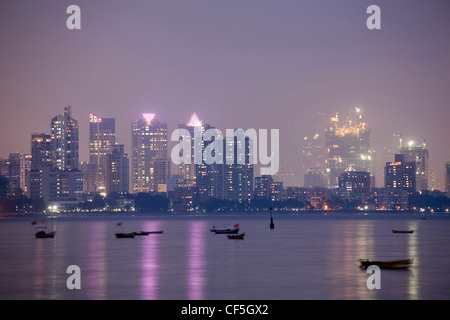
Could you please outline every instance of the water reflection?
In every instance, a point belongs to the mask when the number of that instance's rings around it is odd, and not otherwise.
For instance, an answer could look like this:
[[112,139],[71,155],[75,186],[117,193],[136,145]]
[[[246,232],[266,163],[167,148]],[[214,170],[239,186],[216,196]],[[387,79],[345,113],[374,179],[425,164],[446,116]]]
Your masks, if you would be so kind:
[[89,287],[92,289],[89,291],[90,299],[98,299],[102,300],[106,298],[106,259],[105,255],[106,255],[105,231],[106,225],[100,222],[93,222],[90,227],[89,254],[89,269],[92,270],[92,274],[88,278]]
[[36,239],[35,244],[35,258],[33,263],[35,267],[34,270],[35,274],[34,279],[34,299],[40,300],[44,298],[43,294],[44,280],[44,276],[45,266],[44,247],[45,243],[44,242],[45,239]]
[[328,263],[331,265],[336,265],[336,261],[340,261],[337,267],[331,268],[332,276],[340,290],[332,293],[331,299],[374,299],[374,294],[367,288],[366,281],[369,275],[359,268],[359,259],[367,259],[373,255],[374,247],[374,226],[369,222],[364,222],[356,223],[337,224],[332,226],[333,236],[331,240],[333,245],[332,255],[332,260]]
[[[143,240],[141,246],[142,251],[141,256],[142,257],[141,264],[141,276],[140,280],[141,286],[141,298],[144,300],[157,300],[158,296],[159,263],[158,247],[162,235],[158,234],[150,234],[147,236],[141,236],[146,239],[135,239],[138,240]],[[144,222],[143,231],[161,230],[161,222]]]
[[417,241],[417,229],[418,225],[417,221],[410,221],[408,224],[408,230],[414,230],[414,234],[408,234],[408,243],[407,241],[408,249],[408,257],[414,258],[414,260],[411,274],[409,276],[408,287],[408,291],[409,299],[414,300],[419,299],[419,268],[415,267],[420,263],[419,257],[419,253]]
[[206,221],[192,221],[189,225],[189,231],[188,260],[188,300],[204,300],[205,273],[205,259],[204,255],[205,251],[205,239]]

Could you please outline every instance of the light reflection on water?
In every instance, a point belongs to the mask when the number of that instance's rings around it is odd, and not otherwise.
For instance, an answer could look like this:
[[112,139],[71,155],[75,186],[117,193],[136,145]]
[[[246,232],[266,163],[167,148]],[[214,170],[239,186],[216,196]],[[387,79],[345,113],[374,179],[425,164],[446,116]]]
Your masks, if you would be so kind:
[[205,283],[204,275],[206,266],[205,265],[205,237],[207,226],[205,221],[193,221],[189,223],[189,239],[187,263],[188,267],[188,300],[204,300],[204,281]]
[[[146,300],[171,299],[201,300],[220,299],[261,299],[280,300],[326,299],[448,299],[450,295],[450,283],[447,273],[450,268],[450,256],[446,247],[450,240],[450,219],[420,221],[415,217],[394,219],[334,218],[276,217],[274,230],[269,230],[269,219],[236,215],[232,217],[150,217],[126,218],[123,232],[164,230],[164,234],[153,234],[127,239],[116,239],[113,233],[118,232],[115,219],[106,216],[93,219],[67,218],[56,218],[57,234],[54,239],[34,239],[34,232],[30,232],[29,221],[23,218],[3,219],[0,223],[0,255],[3,261],[0,271],[0,299],[142,299]],[[381,270],[381,290],[369,290],[365,284],[369,274],[359,267],[359,259],[401,259],[410,257],[415,259],[411,270]],[[240,223],[241,231],[246,233],[246,240],[230,240],[224,235],[216,235],[208,231],[211,226],[226,223]],[[66,288],[67,267],[73,264],[81,266],[82,290],[70,290]],[[392,229],[416,230],[413,234],[392,234]]]

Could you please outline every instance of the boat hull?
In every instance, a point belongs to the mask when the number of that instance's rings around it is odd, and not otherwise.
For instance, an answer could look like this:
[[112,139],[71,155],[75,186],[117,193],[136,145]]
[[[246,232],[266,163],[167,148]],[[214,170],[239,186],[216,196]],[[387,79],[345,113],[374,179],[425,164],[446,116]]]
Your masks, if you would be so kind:
[[411,234],[414,233],[414,230],[397,230],[393,229],[392,232],[395,233],[407,233]]
[[137,236],[145,236],[151,234],[161,234],[164,232],[161,230],[159,231],[147,231],[135,232],[133,233]]
[[237,234],[239,232],[239,228],[235,228],[237,229],[211,229],[211,232],[214,232],[216,234]]
[[229,235],[227,235],[228,239],[243,240],[244,240],[245,233],[241,233],[243,234]]
[[135,234],[133,233],[117,233],[115,234],[116,238],[134,238],[135,236]]
[[376,265],[377,266],[381,269],[405,269],[410,267],[413,263],[413,259],[396,260],[392,261],[373,261],[360,259],[360,267],[365,269],[372,265]]
[[51,232],[47,233],[43,232],[37,232],[35,235],[36,238],[54,238],[56,233],[57,232]]

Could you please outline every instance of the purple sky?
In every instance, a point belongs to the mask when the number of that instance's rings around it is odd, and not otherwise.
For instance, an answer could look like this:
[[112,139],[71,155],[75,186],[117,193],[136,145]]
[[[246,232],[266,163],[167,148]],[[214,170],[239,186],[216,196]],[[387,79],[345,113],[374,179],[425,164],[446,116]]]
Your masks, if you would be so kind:
[[[74,117],[80,124],[80,160],[88,160],[89,111],[103,117],[116,117],[116,138],[130,153],[131,123],[143,112],[156,113],[159,119],[168,123],[170,132],[196,112],[200,119],[221,129],[231,128],[280,129],[281,173],[286,174],[286,185],[301,185],[301,137],[324,129],[331,114],[357,106],[361,107],[372,130],[371,145],[377,152],[377,186],[381,187],[384,162],[393,160],[385,155],[384,147],[392,148],[393,134],[402,134],[406,140],[426,141],[430,152],[430,168],[435,169],[439,189],[443,189],[445,160],[450,160],[450,2],[446,0],[415,1],[349,0],[230,0],[200,1],[194,0],[60,1],[23,1],[1,0],[0,5],[0,157],[7,158],[10,152],[30,153],[30,133],[50,133],[50,118],[63,112],[65,106],[71,103]],[[81,7],[81,30],[68,30],[66,9],[71,3]],[[371,3],[381,7],[381,30],[368,30],[366,9]]]

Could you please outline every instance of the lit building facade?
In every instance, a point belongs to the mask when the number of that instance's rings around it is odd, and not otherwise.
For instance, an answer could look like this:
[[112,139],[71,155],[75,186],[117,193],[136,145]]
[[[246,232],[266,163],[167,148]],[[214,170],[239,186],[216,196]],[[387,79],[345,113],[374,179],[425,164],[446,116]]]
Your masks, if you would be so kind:
[[118,193],[129,193],[129,160],[124,152],[124,145],[117,144],[113,146],[111,151],[106,155],[104,160],[105,183],[106,194],[108,195],[113,192]]
[[51,136],[53,156],[53,167],[59,170],[65,170],[69,171],[78,169],[79,161],[79,130],[78,121],[72,118],[71,110],[71,106],[65,107],[64,115],[58,115],[51,119]]
[[325,160],[326,158],[324,137],[318,133],[311,136],[307,136],[303,137],[301,149],[301,161],[303,176],[303,187],[326,187],[328,183],[325,171]]
[[395,154],[395,161],[391,162],[387,162],[385,168],[385,189],[400,189],[404,190],[409,194],[413,194],[416,190],[416,162],[412,161],[409,162],[405,161],[405,156],[402,154]]
[[52,134],[33,134],[31,144],[30,197],[34,199],[43,199],[46,204],[52,201],[57,202],[71,201],[76,202],[82,201],[83,191],[83,173],[78,169],[79,165],[79,129],[77,120],[72,118],[71,107],[69,106],[65,108],[64,115],[59,115],[52,118],[50,128]]
[[[222,163],[218,163],[206,164],[203,157],[201,164],[196,164],[196,185],[198,192],[198,198],[200,202],[205,202],[209,199],[225,199],[225,173],[226,169],[224,148],[221,151],[216,149],[214,155],[216,159],[222,159]],[[203,141],[203,137],[204,131],[202,133],[202,154],[204,155],[206,149],[214,141]],[[203,130],[216,129],[208,125],[205,125]],[[215,138],[223,140],[223,136],[218,134]]]
[[345,172],[340,174],[339,179],[339,191],[341,198],[354,199],[359,199],[364,200],[366,195],[367,197],[370,193],[370,181],[371,181],[369,172],[359,171],[354,170],[351,166]]
[[31,141],[31,170],[42,170],[43,167],[53,167],[53,157],[52,140],[50,135],[43,133],[39,134],[35,133],[37,134],[32,134]]
[[403,154],[406,162],[415,162],[416,178],[415,182],[417,191],[429,190],[429,152],[424,142],[422,145],[415,145],[414,141],[409,141],[406,146],[400,145],[398,152],[399,154]]
[[[249,203],[253,199],[254,179],[254,165],[249,162],[252,156],[251,139],[250,137],[244,137],[243,141],[236,136],[232,139],[225,139],[225,150],[234,149],[233,156],[227,162],[233,164],[225,164],[225,199],[232,201],[236,201],[240,203]],[[243,154],[239,154],[240,150],[243,150]],[[229,155],[227,152],[227,158]]]
[[0,175],[6,178],[8,182],[6,193],[6,197],[17,197],[21,195],[22,191],[20,186],[21,178],[20,171],[21,155],[18,153],[10,153],[8,158],[1,161],[0,171]]
[[21,154],[20,157],[20,187],[22,191],[22,192],[25,196],[30,197],[30,180],[31,174],[30,176],[31,170],[31,154]]
[[91,190],[92,191],[100,193],[104,193],[106,188],[106,179],[105,164],[107,155],[111,153],[115,144],[115,118],[101,118],[90,112],[89,125],[89,163],[95,167],[95,183]]
[[339,175],[344,172],[350,165],[357,171],[370,172],[372,177],[374,174],[374,151],[370,149],[370,129],[363,120],[362,114],[359,108],[352,109],[344,121],[338,114],[331,118],[330,123],[326,130],[326,169],[328,176],[328,187],[333,189],[339,187]]
[[[195,128],[201,132],[202,136],[205,130],[202,122],[194,112],[186,124],[179,124],[178,128],[188,130],[189,136],[184,137],[180,137],[180,141],[182,139],[184,140],[191,139],[191,159],[190,163],[183,163],[179,164],[178,168],[179,174],[183,177],[184,181],[183,184],[189,187],[193,187],[196,186],[196,180],[197,176],[196,171],[197,166],[194,162],[195,142],[196,144],[195,135]],[[200,146],[203,151],[203,139],[197,142],[202,145]]]
[[155,114],[144,113],[141,118],[132,123],[132,192],[136,193],[143,192],[159,192],[167,190],[167,178],[170,173],[170,164],[167,155],[167,124],[159,121],[155,118]]

